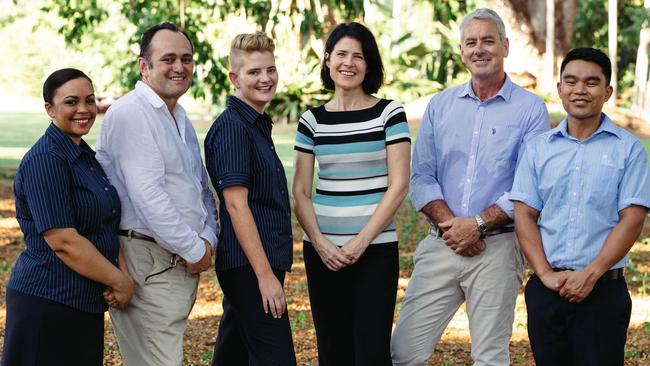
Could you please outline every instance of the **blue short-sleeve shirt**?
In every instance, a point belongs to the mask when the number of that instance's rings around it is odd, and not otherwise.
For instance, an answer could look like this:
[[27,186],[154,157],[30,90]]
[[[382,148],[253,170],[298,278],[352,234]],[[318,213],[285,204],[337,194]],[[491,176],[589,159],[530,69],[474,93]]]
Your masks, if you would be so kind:
[[44,232],[53,228],[74,228],[87,239],[113,264],[117,265],[120,244],[116,234],[120,218],[120,202],[115,190],[110,184],[102,168],[96,160],[92,149],[82,140],[78,146],[52,123],[43,135],[25,155],[18,169],[14,182],[14,189],[16,201],[16,216],[24,236],[26,247],[17,260],[8,287],[23,293],[48,299],[85,312],[100,313],[108,309],[102,295],[107,286],[77,274],[59,259],[43,237]]
[[[516,173],[510,199],[521,202],[540,212],[538,224],[546,257],[550,265],[555,268],[582,269],[591,263],[598,255],[611,231],[620,221],[619,212],[631,205],[650,207],[650,168],[645,150],[639,140],[630,133],[614,124],[605,114],[601,114],[601,125],[591,136],[583,141],[577,140],[568,133],[568,122],[566,118],[555,128],[535,138],[528,143]],[[625,267],[627,260],[625,255],[612,269]]]
[[223,193],[223,189],[234,186],[242,186],[248,188],[248,203],[257,227],[265,253],[272,268],[283,271],[290,270],[292,263],[292,245],[291,214],[285,173],[271,137],[272,122],[268,115],[259,113],[240,99],[230,96],[226,110],[216,119],[205,138],[205,156],[208,173],[219,197],[220,205],[219,213],[221,226],[216,258],[216,269],[220,271],[250,265],[236,237],[230,216],[226,208]]

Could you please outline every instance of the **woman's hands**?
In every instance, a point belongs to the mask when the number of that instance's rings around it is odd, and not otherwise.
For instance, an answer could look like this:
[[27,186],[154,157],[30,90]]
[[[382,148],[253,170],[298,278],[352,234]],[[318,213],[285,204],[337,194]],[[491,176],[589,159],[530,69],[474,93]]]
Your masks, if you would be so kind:
[[103,293],[106,303],[111,307],[122,310],[127,306],[134,293],[134,282],[132,278],[128,272],[122,272],[122,276],[118,282],[113,286],[108,287]]
[[325,265],[332,271],[336,271],[356,263],[363,254],[370,243],[358,235],[351,239],[344,245],[342,247],[338,247],[328,240],[324,238],[314,243],[314,247]]
[[319,240],[314,242],[313,246],[319,255],[323,263],[332,271],[337,271],[341,269],[354,263],[351,259],[347,257],[345,253],[338,247],[325,238]]

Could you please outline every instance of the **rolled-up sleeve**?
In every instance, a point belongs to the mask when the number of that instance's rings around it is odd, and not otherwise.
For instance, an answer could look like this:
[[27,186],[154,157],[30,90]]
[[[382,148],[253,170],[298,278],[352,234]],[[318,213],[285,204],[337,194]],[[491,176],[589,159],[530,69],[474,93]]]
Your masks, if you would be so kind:
[[251,144],[248,134],[244,127],[238,121],[226,119],[217,120],[218,125],[210,142],[211,146],[205,146],[211,152],[206,154],[207,164],[212,176],[217,181],[212,184],[216,184],[216,188],[221,190],[233,186],[242,186],[248,188],[250,184],[251,164],[250,160],[252,155]]
[[37,154],[20,166],[22,178],[23,188],[35,226],[40,234],[49,229],[56,228],[72,228],[76,227],[72,204],[71,192],[72,184],[69,168],[63,159],[54,155],[46,154]]
[[424,114],[414,148],[412,163],[412,172],[410,180],[410,198],[416,210],[419,211],[427,204],[432,201],[444,199],[440,185],[437,176],[438,171],[434,135],[434,126],[435,110],[433,99],[429,104]]
[[533,147],[529,145],[524,150],[520,163],[518,165],[515,175],[512,189],[509,195],[510,201],[518,201],[523,203],[540,212],[544,206],[538,190],[538,178],[535,169]]
[[650,193],[649,166],[646,151],[637,140],[632,146],[630,157],[626,164],[620,184],[618,210],[620,211],[632,205],[639,205],[650,209]]

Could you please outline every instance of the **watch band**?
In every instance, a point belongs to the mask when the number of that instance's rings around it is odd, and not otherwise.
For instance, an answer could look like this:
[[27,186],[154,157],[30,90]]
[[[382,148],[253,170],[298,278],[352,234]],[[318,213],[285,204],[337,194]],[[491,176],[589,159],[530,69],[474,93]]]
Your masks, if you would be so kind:
[[487,230],[488,229],[485,220],[479,215],[481,214],[478,214],[474,216],[477,226],[478,230],[480,234],[484,234]]

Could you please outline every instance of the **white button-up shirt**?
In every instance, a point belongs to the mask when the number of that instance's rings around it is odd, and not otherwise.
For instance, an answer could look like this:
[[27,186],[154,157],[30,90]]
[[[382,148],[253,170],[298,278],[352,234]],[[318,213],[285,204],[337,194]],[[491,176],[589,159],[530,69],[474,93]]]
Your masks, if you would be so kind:
[[192,263],[199,261],[206,252],[202,237],[216,247],[218,228],[214,198],[208,186],[207,174],[202,162],[196,133],[183,108],[177,103],[172,115],[162,99],[145,83],[138,81],[134,90],[118,100],[110,107],[104,119],[96,147],[96,156],[120,196],[122,211],[120,229],[131,229],[153,237],[160,246]]

